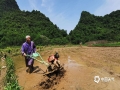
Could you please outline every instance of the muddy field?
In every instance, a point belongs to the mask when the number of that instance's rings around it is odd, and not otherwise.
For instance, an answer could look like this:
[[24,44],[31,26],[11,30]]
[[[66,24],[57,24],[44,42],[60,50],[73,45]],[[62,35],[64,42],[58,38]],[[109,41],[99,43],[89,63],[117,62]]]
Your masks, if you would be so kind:
[[[34,66],[35,68],[34,72],[31,74],[26,73],[26,68],[24,62],[24,58],[21,56],[17,56],[13,58],[16,66],[16,72],[18,76],[19,83],[24,89],[25,90],[47,90],[47,88],[41,88],[43,82],[47,80],[49,84],[50,82],[50,86],[48,90],[120,90],[120,48],[118,47],[88,47],[82,46],[84,47],[67,47],[55,48],[51,50],[46,50],[40,53],[42,54],[43,59],[47,61],[48,56],[57,52],[60,54],[60,58],[61,64],[65,64],[64,65],[65,72],[60,76],[57,76],[57,77],[53,75],[53,77],[49,79],[48,77],[44,76],[43,77],[43,72],[42,70],[46,71],[46,66],[43,65],[36,61],[35,62]],[[94,82],[94,78],[95,76],[99,76],[99,78],[95,80],[98,81],[100,77],[100,81],[98,83]]]

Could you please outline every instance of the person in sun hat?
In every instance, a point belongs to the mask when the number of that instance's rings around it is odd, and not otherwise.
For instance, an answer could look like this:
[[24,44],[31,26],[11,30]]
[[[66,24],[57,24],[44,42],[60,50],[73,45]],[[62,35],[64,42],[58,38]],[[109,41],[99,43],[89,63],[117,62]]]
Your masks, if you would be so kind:
[[22,44],[21,51],[22,54],[25,58],[25,63],[27,68],[28,66],[28,69],[26,71],[30,73],[32,73],[32,72],[34,69],[33,64],[34,66],[34,59],[27,56],[27,55],[31,55],[36,52],[36,46],[32,40],[31,42],[31,38],[30,35],[28,35],[24,38],[26,38],[26,41]]

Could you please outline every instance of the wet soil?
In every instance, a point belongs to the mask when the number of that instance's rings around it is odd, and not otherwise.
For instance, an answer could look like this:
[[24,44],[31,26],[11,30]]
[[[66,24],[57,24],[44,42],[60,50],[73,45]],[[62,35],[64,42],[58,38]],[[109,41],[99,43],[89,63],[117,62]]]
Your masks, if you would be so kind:
[[[36,61],[34,65],[35,69],[32,74],[26,73],[26,69],[24,62],[24,58],[21,56],[17,56],[13,58],[16,66],[16,74],[18,75],[18,79],[19,83],[24,89],[25,90],[120,90],[120,47],[63,47],[61,48],[55,48],[52,50],[46,50],[40,53],[42,54],[43,59],[47,61],[48,56],[57,52],[60,54],[60,58],[61,64],[64,64],[64,68],[65,72],[66,73],[60,72],[58,76],[57,76],[55,72],[50,78],[47,76],[43,76],[44,71],[46,70],[46,66]],[[114,78],[114,81],[104,82],[100,81],[99,83],[95,83],[94,80],[94,76],[98,76],[101,78],[107,77]]]

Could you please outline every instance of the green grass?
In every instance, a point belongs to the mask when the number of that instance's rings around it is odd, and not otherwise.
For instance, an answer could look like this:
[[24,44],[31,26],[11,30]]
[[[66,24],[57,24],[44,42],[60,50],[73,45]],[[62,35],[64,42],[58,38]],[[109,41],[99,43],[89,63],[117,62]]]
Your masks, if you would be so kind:
[[120,47],[120,42],[113,42],[111,43],[99,44],[95,44],[92,46],[99,47]]
[[4,90],[20,90],[21,88],[18,83],[17,77],[15,73],[15,67],[12,59],[8,57],[6,59],[6,64],[7,68],[6,73],[4,80]]
[[[11,46],[13,47],[7,47],[3,49],[0,49],[0,56],[4,56],[2,55],[6,54],[10,56],[14,56],[21,55],[21,46],[13,46],[15,47]],[[75,45],[69,44],[67,45],[56,45],[42,46],[38,46],[36,47],[38,52],[40,52],[46,50],[51,50],[55,48],[59,48],[70,47],[78,47],[81,45]],[[84,46],[84,45],[83,44],[83,46]]]

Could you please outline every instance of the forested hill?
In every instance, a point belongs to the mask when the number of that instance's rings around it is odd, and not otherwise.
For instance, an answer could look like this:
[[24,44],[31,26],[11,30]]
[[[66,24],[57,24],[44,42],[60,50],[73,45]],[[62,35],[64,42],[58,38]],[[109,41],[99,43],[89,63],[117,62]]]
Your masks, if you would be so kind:
[[11,11],[20,10],[15,0],[0,0],[0,14],[2,12]]
[[0,14],[2,13],[2,16],[0,18],[0,47],[13,46],[17,46],[22,45],[22,44],[25,40],[25,36],[30,34],[34,42],[38,45],[58,44],[64,44],[68,43],[68,40],[66,39],[67,35],[67,32],[65,30],[61,30],[49,20],[49,18],[44,15],[44,14],[39,11],[36,11],[34,10],[30,12],[28,11],[23,11],[19,10],[19,8],[15,0],[1,0],[0,3],[0,11],[1,9],[4,13],[0,12]]
[[86,42],[96,40],[103,40],[116,41],[120,41],[120,10],[116,10],[118,11],[115,11],[102,17],[103,16],[97,16],[93,15],[88,12],[84,11],[81,13],[81,17],[78,23],[75,28],[75,29],[70,32],[70,38],[72,43],[77,44],[81,42],[85,43]]

